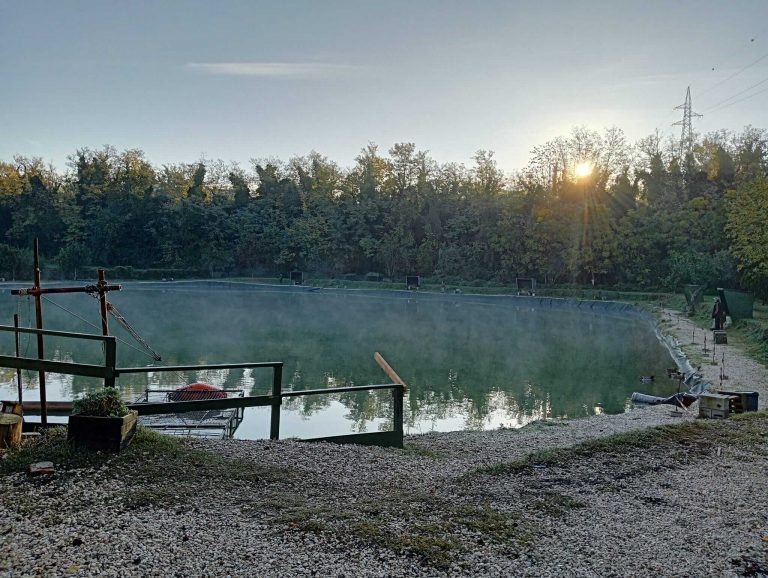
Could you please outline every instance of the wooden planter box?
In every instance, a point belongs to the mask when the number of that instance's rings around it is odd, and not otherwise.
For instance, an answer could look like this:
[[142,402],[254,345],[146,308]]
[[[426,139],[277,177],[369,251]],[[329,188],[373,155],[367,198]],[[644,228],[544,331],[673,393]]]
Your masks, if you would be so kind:
[[82,447],[94,450],[113,451],[118,452],[126,447],[136,432],[138,415],[135,410],[123,417],[100,417],[77,414],[69,416],[68,431],[68,440],[77,447]]

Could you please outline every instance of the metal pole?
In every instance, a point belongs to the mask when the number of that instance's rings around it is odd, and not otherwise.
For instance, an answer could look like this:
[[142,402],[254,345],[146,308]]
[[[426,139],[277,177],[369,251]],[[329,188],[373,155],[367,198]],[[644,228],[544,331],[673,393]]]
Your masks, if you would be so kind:
[[116,337],[110,337],[105,340],[105,364],[109,371],[109,376],[104,378],[104,387],[115,387],[116,350]]
[[[35,237],[34,244],[34,289],[38,290],[34,292],[36,316],[36,329],[43,330],[42,303],[41,295],[39,292],[41,285],[41,276],[39,260],[39,240]],[[43,426],[47,425],[47,407],[46,380],[45,371],[41,369],[38,373],[40,392],[41,414],[41,422]],[[37,337],[38,358],[43,361],[45,357],[44,348],[44,337],[41,332]]]
[[[19,328],[19,318],[18,314],[14,314],[15,341],[15,349],[16,357],[20,357],[20,334],[18,330]],[[21,405],[23,403],[22,394],[23,391],[22,386],[22,376],[21,369],[17,368],[18,401]]]
[[404,408],[404,397],[405,389],[402,384],[396,384],[399,386],[393,390],[394,398],[394,408],[393,429],[398,435],[401,448],[402,444],[404,432],[403,418]]
[[279,440],[280,418],[280,414],[282,399],[282,364],[274,367],[273,372],[272,401],[271,410],[270,433],[270,439],[275,440]]

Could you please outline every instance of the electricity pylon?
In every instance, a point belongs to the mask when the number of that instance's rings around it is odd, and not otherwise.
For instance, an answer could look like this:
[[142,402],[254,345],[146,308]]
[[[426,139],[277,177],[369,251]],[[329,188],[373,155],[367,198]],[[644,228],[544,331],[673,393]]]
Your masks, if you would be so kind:
[[693,150],[694,140],[692,126],[692,119],[695,117],[702,117],[702,115],[692,111],[690,86],[688,86],[684,103],[676,107],[675,110],[683,109],[683,120],[676,122],[671,126],[682,126],[680,142],[680,156],[681,160],[685,159],[688,155],[692,154]]

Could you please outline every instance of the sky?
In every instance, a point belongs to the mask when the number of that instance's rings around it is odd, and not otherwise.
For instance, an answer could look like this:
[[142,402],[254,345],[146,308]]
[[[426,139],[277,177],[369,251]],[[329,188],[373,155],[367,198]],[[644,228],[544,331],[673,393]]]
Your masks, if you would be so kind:
[[505,0],[220,0],[216,1],[0,0],[0,160],[9,162],[15,154],[41,157],[62,170],[75,150],[113,145],[121,150],[139,148],[153,164],[191,163],[203,158],[247,163],[251,158],[288,158],[316,151],[343,166],[351,166],[362,148],[372,141],[385,151],[398,142],[412,142],[438,161],[470,164],[476,150],[492,150],[500,167],[509,172],[524,168],[532,148],[581,126],[600,131],[617,125],[632,143],[658,129],[679,139],[679,105],[690,85],[694,111],[705,115],[693,124],[697,132],[768,125],[768,0]]

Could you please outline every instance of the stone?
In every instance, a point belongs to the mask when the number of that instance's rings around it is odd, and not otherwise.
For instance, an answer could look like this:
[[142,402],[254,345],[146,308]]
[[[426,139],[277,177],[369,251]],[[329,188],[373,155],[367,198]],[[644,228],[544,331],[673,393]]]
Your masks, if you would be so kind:
[[30,464],[28,472],[30,476],[46,475],[50,475],[55,473],[54,465],[52,462],[44,461]]

